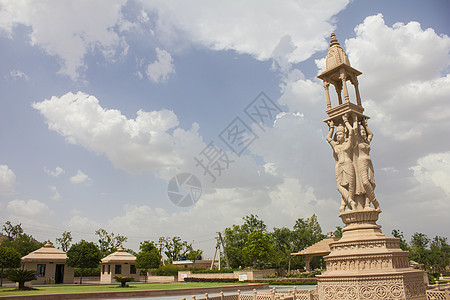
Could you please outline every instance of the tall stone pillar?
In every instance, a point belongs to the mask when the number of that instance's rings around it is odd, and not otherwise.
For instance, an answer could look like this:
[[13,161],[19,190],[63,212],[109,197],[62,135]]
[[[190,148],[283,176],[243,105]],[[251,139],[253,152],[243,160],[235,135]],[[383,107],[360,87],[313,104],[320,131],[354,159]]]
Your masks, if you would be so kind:
[[[362,106],[356,77],[363,73],[351,67],[347,55],[339,44],[333,32],[326,60],[326,70],[317,77],[338,87],[344,86],[345,102],[331,108],[329,104],[329,95],[327,95],[327,112],[328,117],[325,121],[329,128],[327,139],[331,147],[335,163],[336,184],[341,197],[340,217],[345,225],[342,238],[338,241],[330,244],[330,254],[324,258],[326,265],[326,271],[318,277],[319,300],[362,299],[426,299],[425,281],[426,273],[409,267],[408,252],[400,250],[399,238],[390,238],[382,233],[381,226],[376,223],[381,212],[379,203],[374,192],[375,185],[373,167],[370,155],[370,145],[373,135],[367,124],[369,117],[363,114],[364,110]],[[347,101],[346,82],[350,78],[357,91],[357,104]]]

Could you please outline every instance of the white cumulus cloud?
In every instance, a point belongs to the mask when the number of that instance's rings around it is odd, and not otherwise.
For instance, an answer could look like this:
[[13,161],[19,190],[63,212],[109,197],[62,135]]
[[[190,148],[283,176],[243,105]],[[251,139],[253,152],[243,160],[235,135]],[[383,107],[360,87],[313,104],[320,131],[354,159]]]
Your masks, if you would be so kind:
[[411,169],[414,173],[414,177],[416,178],[418,182],[423,183],[429,185],[433,185],[443,190],[448,198],[450,195],[450,151],[445,153],[433,153],[419,159],[416,166],[411,167]]
[[76,232],[94,232],[101,227],[100,223],[93,221],[86,217],[81,216],[78,211],[77,213],[71,217],[68,221],[64,223],[65,227]]
[[14,79],[22,79],[26,81],[29,81],[30,79],[30,77],[25,73],[19,70],[15,69],[13,69],[10,73],[10,77]]
[[54,193],[53,194],[50,198],[52,200],[58,201],[62,199],[62,197],[60,193],[58,191],[56,187],[57,186],[49,186],[50,190]]
[[14,193],[15,191],[14,187],[15,187],[16,180],[16,176],[12,170],[6,165],[0,165],[0,194],[3,195],[10,195]]
[[47,213],[53,213],[46,204],[39,201],[31,199],[27,201],[17,199],[10,201],[7,205],[7,210],[11,213],[15,215],[22,216],[29,216],[27,217],[35,216]]
[[156,83],[164,82],[168,80],[170,74],[176,73],[173,64],[173,60],[171,56],[167,51],[156,48],[157,58],[154,62],[148,65],[146,73],[150,80]]
[[53,177],[57,177],[65,172],[61,167],[57,166],[54,171],[50,170],[45,167],[44,166],[44,171],[49,175]]
[[36,46],[44,50],[48,55],[57,56],[61,63],[60,73],[70,76],[73,80],[77,80],[82,70],[86,68],[84,57],[89,50],[98,49],[108,59],[115,55],[116,49],[127,46],[114,29],[114,25],[121,25],[124,21],[120,10],[127,0],[79,1],[73,2],[51,1],[3,0],[0,6],[0,29],[12,38],[14,34],[14,28],[19,25],[23,25],[32,29],[28,39],[32,46]]
[[448,109],[448,100],[450,96],[450,74],[443,74],[450,63],[450,38],[445,35],[439,35],[432,29],[422,29],[419,23],[415,22],[404,23],[397,23],[390,27],[385,24],[382,14],[373,16],[367,17],[364,22],[355,28],[356,37],[350,39],[345,42],[350,61],[358,69],[362,70],[364,74],[360,76],[360,88],[363,100],[363,105],[372,116],[374,124],[380,127],[381,133],[398,140],[405,140],[417,138],[437,132],[441,134],[450,126],[450,109]]
[[80,170],[78,170],[76,174],[74,176],[70,177],[70,181],[75,184],[85,183],[86,184],[90,184],[92,183],[92,179],[90,177]]
[[204,1],[200,0],[190,1],[178,0],[174,1],[141,1],[145,9],[157,14],[155,30],[156,37],[168,46],[175,47],[186,40],[215,50],[231,50],[252,55],[259,60],[267,60],[279,54],[275,49],[284,40],[289,39],[292,46],[287,52],[282,52],[289,62],[299,62],[308,58],[319,49],[323,49],[327,46],[325,39],[334,28],[332,24],[332,17],[345,8],[349,1],[345,0],[335,1],[286,1],[254,0],[237,2],[225,1]]
[[98,99],[93,96],[80,92],[76,94],[68,93],[60,97],[56,97],[33,104],[34,108],[38,110],[46,119],[49,129],[56,131],[63,136],[71,143],[78,144],[99,154],[104,154],[118,168],[134,173],[150,170],[157,170],[163,167],[173,167],[181,165],[188,157],[192,161],[192,154],[187,155],[202,145],[201,140],[197,132],[198,126],[194,124],[191,130],[187,131],[177,127],[179,123],[177,117],[172,111],[164,110],[147,112],[139,110],[135,119],[128,119],[117,110],[111,109],[105,109],[100,106]]

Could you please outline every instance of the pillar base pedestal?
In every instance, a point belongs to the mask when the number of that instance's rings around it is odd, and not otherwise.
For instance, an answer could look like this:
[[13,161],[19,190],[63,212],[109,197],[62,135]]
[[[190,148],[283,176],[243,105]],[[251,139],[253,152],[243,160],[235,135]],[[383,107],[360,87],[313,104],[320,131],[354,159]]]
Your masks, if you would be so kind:
[[318,275],[318,291],[320,300],[335,300],[360,299],[369,300],[377,299],[381,300],[390,299],[403,299],[426,300],[426,294],[424,282],[423,271],[409,269],[369,275],[357,273],[337,276],[339,275],[330,276],[324,275]]
[[359,210],[342,212],[340,216],[346,226],[343,230],[343,235],[340,240],[330,244],[330,254],[324,258],[326,265],[326,270],[323,274],[318,276],[318,291],[320,300],[341,300],[354,299],[363,300],[403,299],[426,300],[426,272],[409,267],[408,252],[400,249],[399,239],[386,237],[381,231],[381,226],[376,224],[380,211],[372,208],[367,208]]

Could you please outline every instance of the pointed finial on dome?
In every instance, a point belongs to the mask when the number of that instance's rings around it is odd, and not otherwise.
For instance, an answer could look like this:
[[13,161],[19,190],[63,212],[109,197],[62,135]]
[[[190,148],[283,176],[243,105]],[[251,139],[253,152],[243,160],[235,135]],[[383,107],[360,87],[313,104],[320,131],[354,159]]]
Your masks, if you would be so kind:
[[117,251],[120,252],[124,252],[123,245],[121,244],[118,249]]
[[49,248],[49,247],[53,247],[53,245],[49,239],[44,246],[44,247]]
[[340,45],[336,38],[335,34],[333,31],[331,34],[330,47],[334,45]]

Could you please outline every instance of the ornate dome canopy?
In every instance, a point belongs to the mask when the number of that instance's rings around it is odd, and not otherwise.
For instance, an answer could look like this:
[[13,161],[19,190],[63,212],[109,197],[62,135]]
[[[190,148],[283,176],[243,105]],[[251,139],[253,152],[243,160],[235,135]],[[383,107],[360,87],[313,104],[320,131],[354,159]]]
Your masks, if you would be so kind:
[[329,46],[328,52],[326,58],[326,71],[332,70],[334,68],[342,64],[344,64],[350,66],[350,63],[347,55],[343,49],[340,45],[335,36],[334,32],[332,32],[331,35],[330,48]]

